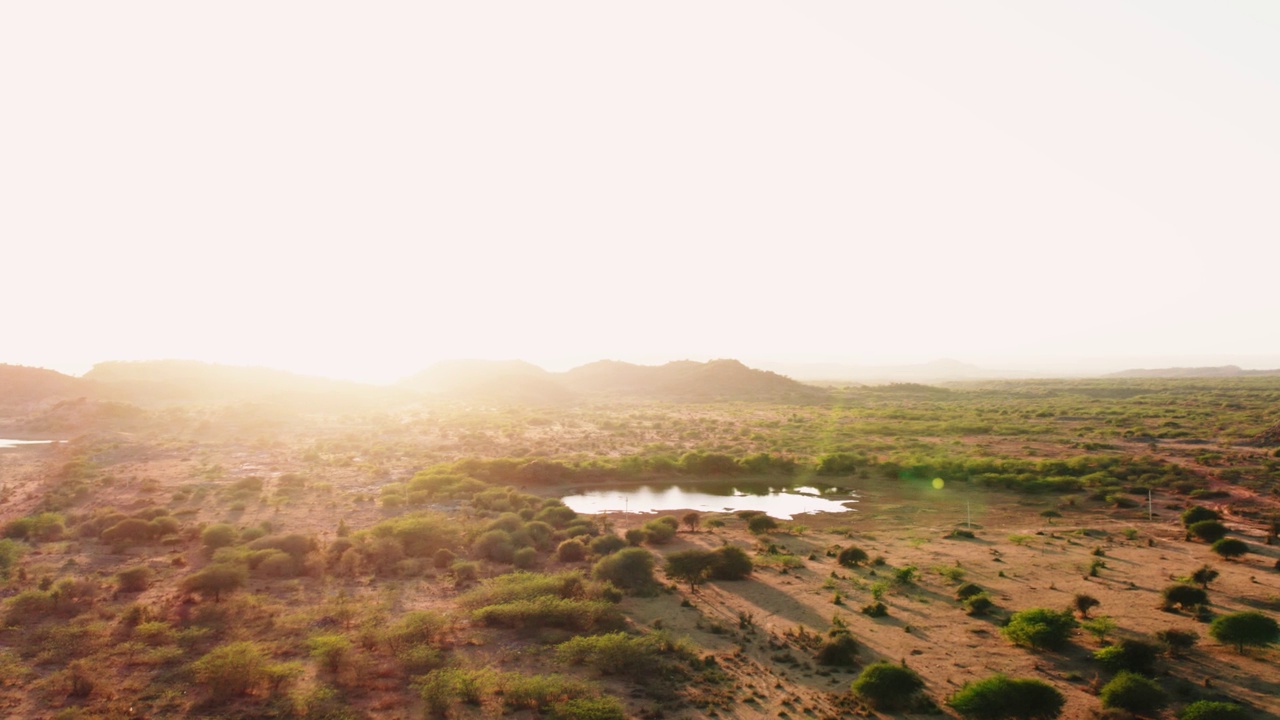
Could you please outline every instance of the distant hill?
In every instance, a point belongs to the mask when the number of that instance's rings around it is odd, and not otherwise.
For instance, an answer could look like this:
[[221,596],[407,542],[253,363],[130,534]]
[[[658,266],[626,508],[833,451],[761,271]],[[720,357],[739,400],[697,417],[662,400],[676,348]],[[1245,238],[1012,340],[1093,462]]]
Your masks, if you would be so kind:
[[220,403],[270,399],[281,400],[349,399],[378,392],[377,388],[353,382],[306,376],[269,368],[224,365],[185,360],[148,361],[99,363],[83,376],[85,381],[92,381],[96,387],[96,395],[103,399],[143,404],[187,403]]
[[1031,372],[991,369],[951,359],[938,359],[926,363],[905,365],[864,365],[833,363],[762,363],[761,367],[773,370],[799,380],[828,383],[852,382],[871,383],[912,382],[916,383],[1037,377],[1043,375]]
[[773,372],[749,368],[737,360],[713,360],[708,362],[678,361],[658,366],[643,366],[617,361],[601,361],[576,368],[564,373],[565,383],[576,392],[676,400],[788,400],[799,401],[820,398],[826,395],[823,389],[803,384]]
[[65,399],[84,395],[91,385],[79,378],[43,368],[0,364],[0,405],[20,405],[52,399]]
[[522,404],[560,404],[573,400],[573,394],[551,373],[533,364],[518,360],[497,361],[489,360],[451,360],[438,363],[425,370],[398,383],[398,388],[454,399],[507,402]]
[[1215,378],[1261,376],[1280,376],[1280,369],[1260,370],[1246,370],[1234,365],[1207,367],[1179,367],[1152,369],[1130,369],[1108,374],[1103,376],[1109,378]]
[[658,366],[646,366],[610,360],[595,362],[561,373],[552,373],[522,361],[492,361],[466,360],[441,363],[399,383],[402,388],[450,398],[545,403],[560,403],[600,396],[646,399],[707,401],[711,400],[798,401],[823,397],[825,390],[805,385],[772,372],[752,369],[735,360],[716,360],[708,362],[678,361]]

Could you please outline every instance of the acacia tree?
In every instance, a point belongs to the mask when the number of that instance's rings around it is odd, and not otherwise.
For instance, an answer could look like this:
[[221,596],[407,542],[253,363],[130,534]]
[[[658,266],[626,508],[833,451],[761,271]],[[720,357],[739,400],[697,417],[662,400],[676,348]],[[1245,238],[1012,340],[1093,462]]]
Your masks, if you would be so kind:
[[1087,619],[1091,609],[1100,605],[1100,601],[1090,595],[1081,593],[1075,595],[1073,601],[1073,606],[1082,619]]
[[1254,611],[1245,611],[1219,616],[1210,623],[1209,632],[1212,637],[1221,642],[1236,645],[1238,653],[1243,653],[1245,645],[1262,647],[1280,641],[1280,627],[1274,619],[1260,612]]
[[243,566],[223,564],[215,564],[186,577],[182,582],[181,586],[184,591],[195,592],[205,597],[212,596],[215,602],[220,602],[220,597],[223,592],[229,592],[244,586],[247,581],[247,571]]
[[691,511],[682,516],[682,522],[687,527],[689,532],[696,532],[700,524],[701,518],[699,513]]
[[965,685],[947,700],[947,704],[954,708],[961,717],[974,720],[1051,720],[1060,716],[1065,700],[1063,694],[1051,685],[1037,679],[1025,678],[1009,678],[1002,673]]
[[1247,543],[1235,538],[1223,538],[1213,543],[1211,547],[1212,551],[1225,559],[1233,559],[1241,556],[1249,552],[1249,547]]
[[691,592],[696,590],[696,586],[707,578],[716,560],[712,552],[700,549],[690,549],[671,553],[667,555],[664,569],[665,574],[670,578],[688,583]]

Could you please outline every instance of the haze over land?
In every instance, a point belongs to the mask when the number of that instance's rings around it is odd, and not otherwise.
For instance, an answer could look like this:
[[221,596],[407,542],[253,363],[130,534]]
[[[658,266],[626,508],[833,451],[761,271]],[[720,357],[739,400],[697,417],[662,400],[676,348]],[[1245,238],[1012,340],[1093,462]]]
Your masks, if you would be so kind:
[[[4,325],[0,360],[80,374],[102,359],[187,358],[389,383],[449,357],[521,358],[558,372],[605,357],[645,364],[731,357],[759,367],[803,363],[902,365],[952,358],[985,368],[1051,375],[1202,364],[1274,368],[1278,342],[1276,167],[1280,166],[1280,6],[1265,2],[1052,4],[657,2],[625,7],[583,3],[385,4],[376,12],[353,5],[231,2],[199,7],[146,3],[11,4],[0,10],[0,61],[11,68],[0,126]],[[1143,361],[1084,364],[1108,356]]]

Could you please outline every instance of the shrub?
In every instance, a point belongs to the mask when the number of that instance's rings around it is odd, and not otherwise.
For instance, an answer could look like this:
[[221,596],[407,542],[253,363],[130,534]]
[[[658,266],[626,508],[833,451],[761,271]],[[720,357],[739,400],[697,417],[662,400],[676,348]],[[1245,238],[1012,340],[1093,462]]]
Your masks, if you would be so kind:
[[957,588],[956,593],[957,600],[962,601],[974,596],[984,594],[984,589],[973,583],[965,583]]
[[1225,537],[1227,529],[1221,522],[1214,520],[1205,520],[1194,523],[1187,528],[1192,535],[1206,542],[1212,543]]
[[627,717],[625,707],[621,701],[611,695],[591,698],[575,698],[554,704],[551,709],[551,716],[553,720],[623,720]]
[[121,592],[140,592],[146,590],[149,586],[153,572],[149,567],[143,566],[137,566],[123,570],[117,574],[117,579]]
[[649,551],[639,548],[626,548],[599,560],[593,568],[593,575],[596,579],[608,581],[620,588],[634,592],[648,592],[656,583],[653,573],[654,565],[653,555]]
[[908,668],[888,662],[880,661],[866,666],[851,686],[852,692],[877,708],[891,708],[904,705],[910,697],[923,688],[924,684],[918,674]]
[[313,636],[308,639],[308,645],[311,657],[317,660],[321,666],[332,673],[337,673],[352,647],[352,641],[345,636],[340,634],[322,634]]
[[1100,643],[1105,642],[1107,635],[1116,629],[1117,625],[1113,618],[1109,616],[1102,616],[1100,617],[1092,618],[1082,623],[1081,626],[1084,630],[1094,635]]
[[713,561],[710,571],[710,578],[718,580],[736,581],[744,579],[752,573],[754,564],[746,552],[737,546],[725,545],[712,551]]
[[1208,596],[1205,590],[1187,584],[1179,583],[1167,586],[1162,592],[1163,609],[1170,610],[1176,607],[1187,609],[1195,605],[1208,604]]
[[486,625],[526,630],[556,627],[584,632],[600,629],[611,629],[621,624],[621,615],[613,604],[605,601],[570,599],[545,596],[527,600],[521,600],[479,608],[472,613],[476,621]]
[[1178,715],[1178,720],[1249,720],[1249,714],[1242,706],[1229,702],[1201,700],[1187,705]]
[[517,673],[505,673],[498,677],[497,683],[501,689],[504,704],[511,707],[538,710],[555,704],[566,703],[572,700],[594,695],[594,688],[589,684],[580,680],[559,675],[542,675],[528,676]]
[[661,545],[669,543],[675,536],[677,532],[677,528],[672,526],[668,523],[661,521],[664,519],[661,518],[645,523],[642,527],[646,537],[646,541],[652,544]]
[[1093,596],[1081,593],[1075,595],[1073,599],[1073,606],[1079,614],[1081,618],[1087,619],[1089,611],[1102,603]]
[[633,528],[625,531],[624,536],[626,543],[630,546],[637,547],[646,541],[647,537],[647,533],[643,530],[638,528]]
[[1165,646],[1166,650],[1171,657],[1179,657],[1187,650],[1193,647],[1199,638],[1197,633],[1187,630],[1168,629],[1156,632],[1156,639]]
[[1055,611],[1043,608],[1034,608],[1014,613],[1009,622],[1001,631],[1005,638],[1016,644],[1038,649],[1044,648],[1055,649],[1065,644],[1077,623],[1070,611]]
[[212,596],[215,602],[220,602],[221,593],[234,591],[244,586],[247,581],[247,571],[243,566],[224,564],[214,564],[183,579],[180,587],[187,592],[195,592],[205,597]]
[[515,551],[512,561],[515,568],[528,570],[536,566],[538,561],[538,554],[536,549],[532,547],[526,547]]
[[439,548],[433,555],[433,566],[438,569],[444,569],[450,567],[456,559],[456,554],[445,548]]
[[1125,670],[1142,673],[1150,673],[1154,664],[1157,654],[1157,649],[1153,644],[1139,640],[1125,638],[1114,644],[1100,649],[1094,653],[1094,659],[1110,670],[1115,671]]
[[233,526],[223,523],[208,525],[201,533],[201,542],[206,549],[211,552],[219,548],[229,546],[235,543],[239,534]]
[[122,545],[134,543],[144,543],[150,541],[156,536],[152,524],[147,521],[135,518],[130,518],[119,522],[102,531],[100,538],[102,542],[112,545]]
[[602,556],[611,554],[627,546],[628,542],[617,536],[612,534],[608,534],[592,539],[589,546],[592,552]]
[[509,533],[495,528],[484,533],[476,539],[472,546],[472,552],[476,557],[485,558],[495,562],[510,563],[514,560],[515,546]]
[[984,614],[994,606],[993,602],[987,594],[983,594],[972,596],[965,599],[962,604],[965,609],[967,614],[971,616],[979,616]]
[[1197,522],[1208,521],[1215,521],[1220,520],[1220,515],[1214,511],[1201,506],[1193,506],[1182,513],[1181,517],[1184,527],[1189,527]]
[[456,561],[450,567],[450,571],[453,575],[455,579],[455,583],[459,585],[465,585],[476,581],[479,571],[478,565],[474,562],[466,561]]
[[701,516],[698,512],[692,511],[682,516],[681,521],[687,527],[689,532],[696,532],[701,522]]
[[1155,714],[1167,704],[1167,696],[1157,683],[1133,672],[1121,671],[1100,690],[1101,701],[1104,708],[1121,708],[1137,715],[1150,716]]
[[688,582],[691,591],[708,576],[715,561],[711,551],[695,548],[667,554],[663,570],[669,579]]
[[854,567],[866,563],[869,558],[867,553],[860,548],[852,546],[841,550],[837,556],[837,560],[840,565],[847,567]]
[[579,541],[575,539],[570,539],[562,542],[557,548],[557,559],[562,562],[577,562],[585,559],[587,550],[585,546]]
[[23,553],[25,549],[21,543],[11,539],[5,538],[0,540],[0,579],[8,579],[13,567],[17,562]]
[[455,699],[472,704],[479,704],[483,696],[494,682],[494,674],[486,670],[474,670],[452,667],[433,670],[417,680],[416,686],[429,712],[441,715],[446,713]]
[[1212,551],[1225,559],[1233,559],[1248,553],[1249,549],[1248,544],[1241,540],[1234,538],[1223,538],[1213,543],[1211,547]]
[[192,670],[197,682],[207,687],[213,699],[223,701],[248,693],[267,678],[268,657],[256,643],[242,641],[225,644],[217,647],[192,664]]
[[1280,627],[1274,619],[1257,611],[1245,611],[1220,616],[1214,619],[1209,626],[1209,633],[1216,641],[1236,645],[1238,652],[1243,653],[1245,645],[1264,646],[1277,642],[1280,638]]
[[862,613],[870,617],[886,617],[889,613],[886,605],[883,602],[877,601],[876,602],[866,605],[861,608]]
[[642,677],[646,674],[656,672],[670,659],[691,659],[695,655],[686,643],[674,641],[665,633],[660,631],[636,637],[620,631],[601,635],[576,637],[556,646],[556,657],[560,662],[591,667],[607,675],[629,674],[633,677]]
[[748,528],[751,533],[759,535],[769,533],[777,528],[777,524],[774,519],[765,514],[759,514],[751,517],[748,521]]
[[1200,585],[1203,589],[1207,589],[1208,584],[1217,578],[1220,574],[1217,570],[1206,564],[1202,566],[1191,574],[1190,578],[1195,583]]
[[1066,699],[1055,687],[1036,679],[1024,678],[1009,678],[1001,673],[993,676],[966,684],[948,699],[947,703],[963,717],[975,720],[1048,720],[1059,717]]
[[856,641],[848,630],[844,628],[834,628],[829,632],[820,645],[814,659],[821,665],[845,667],[851,667],[855,665],[858,651]]

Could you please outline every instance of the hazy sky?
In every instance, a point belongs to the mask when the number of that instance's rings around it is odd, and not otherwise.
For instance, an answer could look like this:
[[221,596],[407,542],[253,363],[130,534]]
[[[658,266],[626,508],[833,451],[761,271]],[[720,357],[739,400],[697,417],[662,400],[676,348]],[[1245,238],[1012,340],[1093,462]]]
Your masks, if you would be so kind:
[[0,6],[0,359],[80,373],[98,360],[178,357],[273,366],[371,380],[393,379],[446,357],[524,358],[554,368],[605,357],[646,362],[682,358],[912,362],[944,357],[989,364],[1111,356],[1251,356],[1280,354],[1280,5],[1275,1],[761,2],[253,2],[13,2]]

